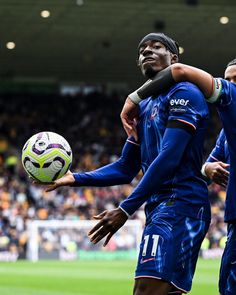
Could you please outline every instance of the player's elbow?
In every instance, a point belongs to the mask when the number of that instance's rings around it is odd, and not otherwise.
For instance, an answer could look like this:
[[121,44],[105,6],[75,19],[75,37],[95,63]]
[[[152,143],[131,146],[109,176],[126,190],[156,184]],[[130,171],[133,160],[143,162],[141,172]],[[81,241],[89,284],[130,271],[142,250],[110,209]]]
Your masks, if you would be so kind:
[[130,184],[133,180],[135,177],[134,175],[128,175],[127,177],[126,175],[125,184]]
[[174,79],[176,82],[185,81],[187,80],[187,70],[186,66],[180,63],[176,63],[172,65],[172,75]]

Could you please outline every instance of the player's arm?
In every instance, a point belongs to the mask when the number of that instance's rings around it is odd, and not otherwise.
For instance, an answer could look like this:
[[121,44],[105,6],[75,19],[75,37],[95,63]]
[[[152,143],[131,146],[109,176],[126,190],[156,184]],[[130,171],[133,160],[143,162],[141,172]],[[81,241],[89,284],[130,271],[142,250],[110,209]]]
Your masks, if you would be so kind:
[[148,81],[137,90],[130,94],[127,98],[123,107],[122,111],[120,115],[123,126],[126,132],[129,136],[131,135],[137,138],[137,133],[133,126],[132,122],[137,119],[137,106],[140,101],[152,95],[157,95],[162,93],[166,91],[177,82],[187,81],[191,82],[195,84],[201,89],[204,94],[206,98],[213,98],[217,96],[217,90],[215,86],[215,81],[212,76],[208,73],[200,69],[183,64],[176,63],[158,73],[154,79]]
[[175,122],[174,120],[169,122],[163,138],[163,142],[162,149],[160,153],[152,163],[138,185],[130,196],[119,205],[128,215],[132,215],[148,198],[158,190],[161,186],[170,176],[175,174],[183,155],[186,148],[195,131],[194,127],[192,126],[177,120]]
[[214,78],[208,73],[198,68],[183,64],[179,63],[175,63],[158,73],[154,79],[147,82],[143,85],[137,90],[132,93],[128,96],[134,103],[138,104],[141,100],[146,98],[152,95],[158,95],[166,91],[177,82],[181,82],[185,81],[190,82],[197,85],[201,90],[206,98],[211,98],[214,88]]
[[109,186],[130,183],[133,179],[138,173],[141,167],[140,147],[139,144],[132,139],[128,139],[125,144],[123,148],[121,157],[115,162],[111,164],[102,167],[91,172],[81,173],[73,173],[75,180],[75,185],[80,186],[94,186],[98,187],[103,186]]
[[215,146],[211,152],[205,163],[203,165],[201,170],[203,175],[209,179],[222,186],[226,188],[228,180],[229,175],[229,171],[226,169],[230,166],[227,163],[227,158],[225,152],[224,143],[225,145],[225,136],[223,130],[222,130],[218,138]]
[[89,232],[91,242],[95,244],[106,236],[107,236],[105,241],[104,246],[108,243],[113,234],[126,222],[127,218],[135,212],[152,194],[156,193],[165,180],[175,173],[179,165],[185,149],[191,138],[194,131],[194,128],[186,124],[179,121],[172,121],[166,130],[163,139],[163,144],[161,152],[159,154],[149,167],[138,185],[129,197],[122,202],[118,208],[110,211],[105,211],[95,218],[100,220],[96,226]]
[[61,186],[97,186],[95,187],[109,186],[130,183],[133,179],[138,173],[141,167],[140,148],[139,144],[132,139],[128,139],[125,144],[123,148],[121,157],[115,162],[111,164],[102,167],[93,171],[84,173],[68,173],[63,177],[50,184],[46,190],[47,191],[51,191]]

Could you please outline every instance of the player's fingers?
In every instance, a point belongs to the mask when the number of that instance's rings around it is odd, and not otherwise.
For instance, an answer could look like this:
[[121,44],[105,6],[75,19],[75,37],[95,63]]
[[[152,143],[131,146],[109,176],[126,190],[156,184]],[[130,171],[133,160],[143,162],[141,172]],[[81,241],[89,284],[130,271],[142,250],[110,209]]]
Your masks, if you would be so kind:
[[225,179],[225,178],[221,176],[219,177],[220,176],[215,176],[212,180],[217,184],[224,187],[227,185],[228,179]]
[[[229,168],[221,165],[218,167],[218,171],[219,170],[225,173],[225,174],[229,174],[230,173],[227,168]],[[226,164],[224,165],[228,165],[228,166],[230,165]],[[224,163],[223,162],[223,164],[224,164]]]
[[42,183],[36,180],[33,180],[32,183],[36,185],[42,185]]
[[89,236],[95,233],[98,229],[102,227],[104,223],[104,220],[102,220],[96,224],[89,232],[88,234]]
[[228,174],[226,174],[222,171],[218,171],[214,174],[214,178],[217,178],[227,180],[228,178]]
[[227,182],[222,182],[221,186],[225,188],[227,187]]
[[103,212],[97,215],[93,216],[94,219],[101,219],[106,215],[107,211],[108,210],[104,210]]
[[223,162],[220,162],[221,166],[224,168],[229,168],[230,166],[231,165]]
[[37,180],[35,180],[34,179],[33,184],[38,185],[42,185],[40,186],[45,185],[50,185],[54,183],[52,182],[41,182]]
[[103,245],[105,247],[107,245],[111,238],[114,234],[114,232],[110,232],[107,237]]
[[132,121],[127,119],[128,118],[121,118],[122,123],[125,128],[129,130],[132,130]]
[[131,124],[124,120],[122,120],[122,123],[126,133],[128,136],[131,136],[132,130],[133,132],[133,128],[132,124]]
[[138,142],[138,134],[136,126],[133,126],[132,134],[136,142],[137,140]]
[[100,228],[90,239],[91,242],[95,244],[97,243],[106,236],[109,232],[109,231],[103,228]]
[[138,140],[138,136],[136,127],[135,126],[133,121],[132,124],[130,124],[126,122],[124,122],[123,124],[124,130],[125,128],[126,133],[129,137],[132,136],[133,136],[136,141]]
[[54,184],[53,184],[49,186],[45,189],[46,192],[50,192],[56,189],[58,186],[55,182]]
[[221,168],[218,169],[215,174],[218,176],[216,177],[220,177],[225,178],[227,179],[229,176],[229,171],[228,171],[221,167]]

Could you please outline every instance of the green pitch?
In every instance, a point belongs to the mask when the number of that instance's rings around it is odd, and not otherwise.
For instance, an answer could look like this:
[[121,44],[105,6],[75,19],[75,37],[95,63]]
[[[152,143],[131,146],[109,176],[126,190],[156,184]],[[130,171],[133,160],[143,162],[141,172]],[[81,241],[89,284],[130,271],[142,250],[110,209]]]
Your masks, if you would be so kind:
[[[133,284],[133,274],[135,266],[135,262],[122,261],[92,262],[79,261],[75,262],[44,261],[36,263],[32,263],[24,261],[13,263],[0,263],[0,294],[5,295],[105,295],[131,295]],[[219,262],[218,260],[199,260],[195,276],[192,291],[188,294],[195,295],[213,295],[218,294],[217,289]]]

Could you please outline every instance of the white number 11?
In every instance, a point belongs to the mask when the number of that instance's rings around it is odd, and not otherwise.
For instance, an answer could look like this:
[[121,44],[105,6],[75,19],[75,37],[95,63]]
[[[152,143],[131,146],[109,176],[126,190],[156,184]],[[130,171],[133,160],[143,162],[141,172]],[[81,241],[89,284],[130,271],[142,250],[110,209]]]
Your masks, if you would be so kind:
[[[152,235],[153,245],[152,244],[151,256],[156,256],[157,247],[158,245],[159,235]],[[146,235],[144,238],[144,245],[143,249],[142,256],[146,256],[147,248],[148,247],[149,237],[151,235]]]

